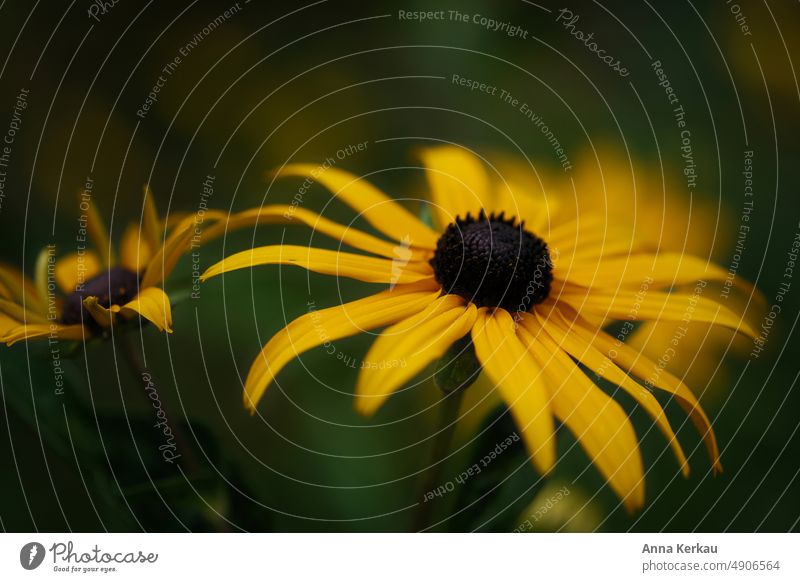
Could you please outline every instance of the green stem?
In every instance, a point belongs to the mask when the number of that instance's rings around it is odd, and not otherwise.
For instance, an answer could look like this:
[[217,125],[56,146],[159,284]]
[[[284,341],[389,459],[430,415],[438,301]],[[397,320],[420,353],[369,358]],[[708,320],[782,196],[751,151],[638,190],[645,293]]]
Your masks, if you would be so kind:
[[426,500],[426,494],[433,491],[442,484],[441,480],[442,470],[446,464],[446,458],[456,427],[460,408],[465,390],[458,389],[444,396],[440,407],[438,428],[430,455],[430,468],[426,472],[421,486],[420,499],[414,521],[414,530],[419,532],[427,529],[430,523],[433,509],[435,503],[433,499]]
[[[141,386],[145,376],[149,376],[154,386],[159,386],[152,372],[146,367],[139,351],[131,338],[132,334],[123,332],[117,334],[118,345],[122,348],[121,352],[129,367],[135,376],[135,382]],[[192,474],[198,472],[200,466],[194,453],[189,441],[176,417],[171,414],[164,401],[159,399],[160,406],[164,413],[165,419],[171,420],[174,424],[168,424],[174,437],[177,451],[185,462],[186,472]],[[143,389],[142,394],[152,404],[151,400]]]

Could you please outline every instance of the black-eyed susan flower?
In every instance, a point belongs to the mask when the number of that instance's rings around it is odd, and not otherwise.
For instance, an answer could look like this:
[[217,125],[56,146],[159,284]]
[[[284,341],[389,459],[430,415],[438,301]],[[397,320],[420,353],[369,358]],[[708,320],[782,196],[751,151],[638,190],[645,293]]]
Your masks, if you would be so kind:
[[616,319],[633,329],[632,321],[694,319],[754,335],[737,314],[701,295],[667,290],[696,281],[724,278],[726,271],[691,256],[675,253],[650,253],[602,216],[558,211],[547,197],[530,197],[518,183],[491,175],[479,158],[463,149],[449,146],[424,150],[421,155],[428,179],[434,229],[368,182],[340,169],[294,164],[278,170],[277,176],[317,180],[382,234],[383,238],[334,223],[296,206],[266,206],[232,216],[229,228],[259,222],[299,221],[365,254],[288,245],[265,246],[234,254],[208,269],[203,278],[255,265],[292,264],[315,272],[390,285],[388,289],[355,301],[305,314],[273,336],[253,363],[245,383],[245,405],[252,411],[280,370],[296,356],[323,343],[388,325],[370,348],[356,386],[356,409],[365,414],[374,413],[391,394],[447,352],[456,341],[468,336],[481,365],[517,423],[534,466],[545,475],[556,463],[555,419],[570,429],[610,486],[631,510],[644,502],[643,468],[636,435],[623,408],[594,383],[577,363],[631,395],[650,416],[667,439],[684,474],[688,474],[688,462],[656,397],[639,382],[644,379],[676,400],[690,416],[704,440],[714,471],[720,470],[719,453],[711,423],[688,386],[624,343],[622,335],[608,335],[601,326]]
[[172,332],[171,302],[163,289],[164,282],[185,250],[194,232],[194,217],[186,217],[169,226],[158,217],[151,191],[145,187],[142,220],[129,224],[122,237],[118,253],[114,252],[103,222],[94,205],[85,200],[81,203],[80,240],[88,239],[94,249],[84,248],[58,258],[54,245],[44,248],[37,261],[33,280],[10,265],[0,265],[0,340],[9,345],[19,341],[55,338],[63,340],[84,340],[96,335],[112,325],[119,316],[126,319],[140,316],[151,322],[161,331]]

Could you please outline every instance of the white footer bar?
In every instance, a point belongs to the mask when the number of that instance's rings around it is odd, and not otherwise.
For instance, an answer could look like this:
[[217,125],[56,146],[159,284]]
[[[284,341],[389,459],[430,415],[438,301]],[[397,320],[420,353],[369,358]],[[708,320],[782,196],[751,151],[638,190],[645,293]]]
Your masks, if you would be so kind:
[[0,580],[177,580],[244,579],[230,577],[256,575],[262,580],[380,581],[439,580],[443,581],[546,580],[608,579],[620,582],[631,580],[800,580],[800,535],[794,534],[254,534],[3,534],[0,538]]

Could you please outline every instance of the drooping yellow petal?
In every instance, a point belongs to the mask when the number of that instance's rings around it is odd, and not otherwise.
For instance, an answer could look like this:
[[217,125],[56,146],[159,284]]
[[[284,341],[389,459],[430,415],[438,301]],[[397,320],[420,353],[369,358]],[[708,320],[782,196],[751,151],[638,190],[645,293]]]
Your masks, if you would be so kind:
[[727,327],[745,334],[754,339],[758,334],[739,316],[727,308],[712,300],[698,295],[680,292],[670,293],[651,291],[640,293],[627,290],[618,292],[613,295],[594,290],[578,293],[570,289],[559,296],[559,301],[564,302],[580,312],[589,311],[599,316],[622,320],[658,320],[679,321],[684,320],[710,323]]
[[59,289],[66,294],[74,292],[78,286],[84,283],[101,272],[102,266],[100,259],[97,254],[92,251],[84,251],[82,252],[74,252],[59,258],[55,263],[54,276]]
[[160,245],[146,266],[140,283],[142,287],[148,287],[162,285],[171,272],[180,257],[187,249],[193,236],[197,234],[193,219],[187,217],[177,225],[167,240]]
[[505,310],[497,308],[492,314],[484,308],[480,308],[472,332],[472,338],[477,357],[486,373],[496,386],[519,428],[534,465],[542,474],[547,474],[555,463],[556,451],[554,424],[549,405],[549,396],[542,372],[516,334],[516,324]]
[[402,262],[335,251],[290,245],[273,245],[244,251],[227,257],[207,270],[200,278],[204,281],[211,277],[227,272],[259,265],[276,264],[295,265],[319,273],[347,277],[367,282],[396,284],[411,283],[432,278],[433,272],[429,264],[421,262],[404,264]]
[[453,146],[442,146],[433,148],[426,148],[420,151],[419,155],[425,168],[433,205],[433,211],[439,227],[443,229],[458,217],[465,218],[468,212],[475,218],[482,210],[487,215],[496,210],[496,200],[486,172],[479,158],[466,149]]
[[270,205],[233,214],[227,220],[219,222],[203,232],[202,237],[204,242],[215,239],[226,232],[259,224],[291,224],[296,221],[338,241],[347,246],[389,258],[410,261],[424,260],[430,258],[431,252],[411,246],[409,240],[398,243],[391,243],[351,227],[344,226],[298,206],[284,205]]
[[105,267],[109,267],[115,263],[115,258],[113,249],[110,244],[107,228],[96,207],[93,195],[87,191],[81,191],[78,196],[79,206],[79,212],[81,216],[81,222],[85,221],[87,232],[94,248],[101,262]]
[[88,296],[83,299],[83,305],[85,309],[97,323],[99,325],[104,328],[108,328],[113,325],[114,317],[114,312],[100,304],[98,298],[95,296]]
[[476,307],[471,304],[465,307],[463,298],[453,295],[445,295],[432,303],[424,310],[384,330],[375,341],[365,357],[356,388],[355,407],[361,413],[367,415],[374,413],[394,391],[425,368],[429,363],[441,357],[454,342],[470,332],[476,316]]
[[20,341],[35,340],[40,340],[54,338],[61,340],[77,340],[88,339],[92,334],[89,328],[79,324],[69,325],[53,324],[37,324],[19,325],[9,329],[0,337],[0,341],[5,342],[9,347]]
[[[689,386],[703,386],[703,399],[723,397],[732,384],[731,371],[722,363],[726,357],[734,354],[742,356],[751,352],[753,342],[744,336],[738,336],[730,329],[703,323],[694,323],[688,326],[681,322],[660,321],[662,322],[644,322],[631,332],[626,340],[626,344],[656,362],[661,358],[667,369]],[[674,345],[677,339],[680,345]]]
[[385,325],[392,324],[422,310],[441,293],[439,288],[432,292],[433,285],[427,282],[407,285],[399,285],[393,289],[338,306],[310,312],[296,319],[272,337],[252,364],[245,383],[244,403],[247,408],[253,411],[276,374],[293,358],[316,346]]
[[526,338],[530,350],[549,379],[547,385],[551,398],[550,405],[555,415],[569,428],[608,483],[629,510],[639,509],[644,503],[644,472],[636,434],[627,416],[621,406],[608,396],[586,376],[570,358],[545,334],[531,335],[523,326],[520,330],[520,335]]
[[[204,242],[202,238],[202,230],[194,215],[189,215],[178,223],[162,245],[161,244],[146,267],[140,284],[142,288],[156,286],[163,287],[166,279],[175,267],[181,256],[196,245]],[[207,210],[204,215],[204,223],[216,221],[225,219],[227,215],[223,212],[212,210]]]
[[365,180],[350,173],[334,168],[321,169],[321,167],[308,164],[291,164],[280,169],[276,172],[277,177],[296,176],[315,180],[332,192],[335,196],[353,208],[362,217],[380,231],[399,242],[408,241],[409,246],[428,249],[435,249],[438,236],[415,216],[399,204]]
[[187,212],[174,211],[170,211],[168,216],[164,217],[163,223],[164,225],[164,230],[169,232],[177,226],[184,223],[189,216],[196,217],[196,214],[192,214]]
[[138,224],[134,223],[128,225],[121,240],[120,249],[120,261],[121,265],[130,271],[136,273],[141,273],[152,258],[152,253],[151,248],[159,248],[157,247],[151,247],[147,241]]
[[[522,320],[523,324],[534,336],[542,325],[547,333],[559,347],[599,376],[618,386],[635,399],[639,406],[641,406],[656,423],[668,441],[685,476],[689,475],[689,466],[681,446],[669,423],[665,413],[656,398],[643,386],[635,381],[618,367],[613,361],[580,336],[570,332],[570,326],[558,310],[552,310],[549,317],[536,316],[532,314],[525,314]],[[533,322],[533,317],[537,317],[538,325]]]
[[590,287],[617,289],[618,285],[622,287],[640,287],[644,281],[651,280],[649,284],[658,287],[688,284],[703,280],[726,280],[728,271],[702,259],[688,255],[666,252],[658,254],[636,254],[622,257],[602,258],[592,261],[583,260],[580,264],[563,273],[556,267],[554,275],[573,283]]
[[683,382],[648,358],[602,331],[595,328],[581,316],[568,308],[564,315],[570,331],[605,354],[621,367],[645,382],[649,386],[653,386],[672,395],[680,406],[690,417],[704,441],[714,472],[721,472],[722,468],[719,458],[719,451],[711,423],[699,402],[692,392]]
[[151,322],[161,331],[166,331],[172,333],[172,323],[171,308],[169,298],[163,290],[157,287],[148,287],[141,290],[135,298],[124,305],[112,305],[109,309],[109,311],[130,317],[138,314]]

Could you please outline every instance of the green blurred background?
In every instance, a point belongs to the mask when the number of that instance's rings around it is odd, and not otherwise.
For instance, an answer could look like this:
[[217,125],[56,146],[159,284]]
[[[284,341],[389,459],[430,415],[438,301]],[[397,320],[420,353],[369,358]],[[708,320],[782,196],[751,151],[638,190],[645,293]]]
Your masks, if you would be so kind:
[[[743,199],[743,151],[754,151],[755,208],[738,275],[755,282],[772,304],[800,221],[797,73],[800,10],[791,2],[741,3],[739,20],[726,2],[458,2],[295,3],[261,2],[120,2],[103,10],[84,0],[71,3],[4,2],[0,10],[0,133],[8,127],[18,92],[29,89],[28,105],[14,140],[0,212],[1,260],[30,270],[40,247],[55,241],[68,249],[77,227],[76,193],[91,176],[95,199],[116,240],[128,222],[139,220],[142,184],[150,182],[161,213],[196,212],[205,177],[214,175],[212,206],[226,210],[292,200],[298,183],[269,185],[265,171],[290,161],[319,163],[351,144],[367,142],[367,148],[336,163],[358,174],[376,172],[373,181],[395,197],[424,198],[425,182],[412,150],[439,140],[529,158],[547,187],[570,194],[571,178],[609,156],[623,159],[622,172],[650,173],[657,188],[636,195],[660,203],[667,183],[689,209],[712,208],[714,221],[700,224],[712,241],[704,254],[730,265]],[[197,462],[188,473],[160,461],[150,407],[114,344],[95,340],[67,361],[68,389],[55,396],[47,346],[23,344],[0,350],[3,413],[0,419],[0,526],[6,530],[410,531],[435,428],[437,393],[426,383],[396,395],[373,419],[360,418],[351,407],[357,370],[318,348],[285,368],[252,417],[242,408],[242,380],[259,348],[270,335],[314,304],[321,308],[374,291],[369,285],[270,267],[236,273],[204,284],[199,299],[191,299],[191,262],[185,258],[166,287],[174,301],[174,335],[144,329],[145,357],[175,423],[182,418]],[[800,282],[794,282],[762,356],[726,354],[707,386],[697,386],[723,449],[724,474],[712,479],[697,435],[672,403],[667,407],[692,462],[693,474],[686,480],[641,411],[632,412],[647,469],[647,506],[635,515],[627,514],[566,431],[559,432],[560,459],[551,483],[568,485],[572,505],[533,528],[612,531],[796,531],[800,509],[797,365]],[[485,472],[436,503],[437,530],[511,531],[548,496],[522,449],[514,446]],[[283,240],[331,247],[331,243],[300,228],[273,227],[233,234],[200,250],[203,269],[235,249]],[[516,109],[496,97],[451,83],[453,74],[503,88],[540,113],[568,154],[573,169],[566,173],[542,133]],[[699,180],[691,201],[684,186],[680,131],[651,65],[659,59],[687,115]],[[486,421],[486,430],[444,465],[442,480],[452,479],[515,429],[500,409]],[[594,33],[598,44],[623,62],[631,74],[621,78],[555,20],[564,6],[580,17],[575,28]],[[303,205],[349,224],[353,214],[317,187]],[[470,20],[404,21],[398,11],[456,9]],[[361,361],[371,341],[367,334],[334,343],[343,357]],[[184,53],[148,113],[136,116],[151,89],[183,47]],[[523,28],[525,39],[471,22],[476,13]],[[666,216],[662,226],[679,236],[687,226]],[[622,194],[597,183],[597,196],[616,197]],[[206,34],[203,29],[230,8],[231,14]]]

